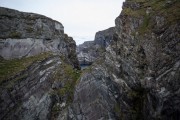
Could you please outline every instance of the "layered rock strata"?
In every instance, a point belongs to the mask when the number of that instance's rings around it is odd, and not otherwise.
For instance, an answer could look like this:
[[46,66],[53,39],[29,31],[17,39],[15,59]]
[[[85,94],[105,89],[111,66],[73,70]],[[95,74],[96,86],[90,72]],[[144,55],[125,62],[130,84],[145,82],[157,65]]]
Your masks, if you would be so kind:
[[79,74],[75,69],[79,69],[78,61],[76,55],[76,45],[74,40],[70,37],[64,33],[64,28],[62,24],[56,21],[44,16],[32,13],[26,13],[6,8],[0,8],[0,61],[1,59],[0,68],[0,120],[42,120],[57,119],[58,115],[73,99],[73,93],[76,82],[78,80]]
[[0,10],[0,33],[1,31],[0,38],[0,56],[1,56],[5,59],[21,58],[24,57],[36,55],[43,52],[52,52],[55,54],[63,55],[68,58],[69,57],[73,57],[73,59],[69,58],[70,62],[76,67],[78,67],[77,64],[78,64],[77,59],[75,53],[74,55],[76,48],[76,44],[71,37],[68,37],[68,35],[64,34],[64,28],[62,24],[61,23],[44,16],[32,13],[26,13],[1,7]]
[[[179,88],[180,84],[180,42],[179,35],[180,31],[179,14],[179,10],[180,2],[177,0],[161,0],[157,1],[141,0],[126,0],[123,5],[123,9],[120,15],[116,18],[115,22],[116,26],[113,35],[115,35],[108,46],[104,47],[104,49],[101,53],[101,57],[93,63],[93,65],[83,71],[79,81],[77,79],[79,75],[78,72],[73,70],[68,64],[72,63],[70,59],[71,56],[65,57],[64,56],[59,57],[54,50],[52,53],[37,54],[39,57],[28,55],[19,60],[26,61],[20,69],[13,73],[12,77],[2,76],[3,81],[1,81],[0,112],[1,119],[40,119],[77,120],[105,120],[109,119],[114,120],[180,120],[180,92]],[[16,70],[18,64],[23,61],[10,61]],[[0,59],[4,61],[5,65],[9,65],[8,61],[4,60],[2,54]],[[68,54],[73,52],[73,50],[67,50]],[[100,35],[102,39],[105,35]],[[24,66],[28,66],[24,70]],[[99,44],[102,46],[105,44]],[[2,38],[3,40],[7,38]]]
[[73,104],[69,112],[72,119],[92,120],[97,119],[132,120],[176,120],[180,119],[180,92],[179,88],[180,84],[180,42],[179,35],[180,31],[179,14],[179,10],[180,2],[176,0],[170,0],[166,1],[162,0],[157,1],[141,0],[142,1],[134,0],[126,0],[123,5],[123,9],[120,15],[115,19],[115,32],[118,37],[108,48],[107,46],[103,59],[96,62],[88,69],[82,75],[79,83],[76,87]]
[[115,33],[115,29],[116,28],[112,27],[107,29],[106,30],[100,31],[96,33],[94,41],[86,41],[82,44],[77,46],[77,53],[78,59],[80,64],[83,64],[84,60],[90,63],[91,63],[102,57],[105,51],[106,47],[108,47],[117,36]]

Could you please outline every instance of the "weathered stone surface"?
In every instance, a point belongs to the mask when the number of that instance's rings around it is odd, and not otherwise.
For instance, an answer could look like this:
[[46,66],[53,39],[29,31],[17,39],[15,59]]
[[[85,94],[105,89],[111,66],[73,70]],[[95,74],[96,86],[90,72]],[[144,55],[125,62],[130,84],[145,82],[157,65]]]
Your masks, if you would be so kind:
[[32,13],[28,13],[20,12],[15,10],[4,8],[0,8],[0,57],[1,61],[0,66],[1,75],[0,78],[0,120],[42,120],[57,119],[59,114],[63,114],[63,109],[66,110],[66,106],[71,101],[75,84],[78,78],[78,73],[75,69],[79,69],[79,64],[76,55],[76,44],[74,40],[70,37],[64,33],[64,28],[61,23],[58,22],[44,16]]
[[70,37],[67,36],[69,35],[64,34],[64,28],[62,24],[56,21],[41,15],[36,14],[32,13],[27,13],[21,12],[14,10],[0,7],[0,12],[0,39],[0,56],[6,59],[20,58],[29,56],[33,56],[43,52],[47,52],[49,51],[55,53],[53,54],[63,55],[69,59],[70,64],[74,65],[74,67],[78,68],[78,63],[75,52],[76,50],[76,44],[74,40]]
[[95,44],[97,44],[103,47],[106,47],[111,44],[111,43],[113,39],[113,37],[115,33],[115,29],[116,28],[113,27],[109,28],[105,30],[97,32],[95,36],[95,41],[94,39]]
[[[7,80],[6,82],[3,82],[0,88],[0,113],[1,119],[42,119],[77,120],[106,120],[108,119],[115,120],[179,120],[180,118],[180,64],[180,42],[179,35],[180,31],[179,16],[179,8],[180,2],[176,0],[171,0],[165,1],[161,0],[157,1],[143,0],[126,0],[121,14],[116,18],[113,36],[108,44],[102,44],[105,38],[103,34],[97,35],[99,46],[103,47],[100,58],[94,62],[93,65],[83,71],[79,82],[76,81],[77,75],[74,71],[65,65],[64,61],[68,62],[74,50],[70,49],[75,47],[73,41],[69,42],[65,45],[68,56],[60,58],[56,56],[52,56],[40,62],[36,62],[23,71]],[[87,48],[94,48],[94,43],[86,43]],[[90,49],[84,50],[88,53]],[[72,38],[68,38],[67,41]]]
[[[38,63],[34,64],[24,71],[18,76],[16,76],[12,78],[6,82],[2,83],[0,88],[1,90],[1,97],[0,95],[1,102],[0,107],[1,105],[1,119],[26,119],[28,120],[40,118],[38,119],[48,119],[48,116],[50,112],[50,109],[52,105],[52,101],[50,97],[50,95],[48,95],[51,90],[51,85],[53,81],[49,78],[61,63],[59,58],[57,57],[52,57],[40,63]],[[53,66],[49,66],[48,61],[52,61]]]
[[180,4],[179,1],[174,0],[170,0],[171,5],[166,6],[168,1],[151,1],[145,0],[141,1],[131,0],[127,0],[124,4],[123,10],[119,17],[116,18],[115,23],[116,23],[115,30],[118,39],[112,41],[112,44],[106,48],[105,55],[101,60],[95,62],[93,66],[86,70],[76,88],[73,105],[70,107],[72,111],[70,117],[77,120],[80,115],[82,120],[101,119],[143,120],[170,120],[168,119],[176,120],[180,120],[180,95],[179,91],[180,81],[179,83],[180,75],[180,68],[179,64],[180,54],[180,42],[179,35],[180,31],[179,16],[177,9]]
[[0,10],[0,23],[1,31],[0,38],[30,38],[43,39],[47,39],[47,40],[51,39],[60,38],[58,37],[64,33],[64,28],[62,24],[56,21],[41,15],[36,14],[32,13],[27,13],[21,12],[14,10],[1,7]]
[[[115,109],[115,107],[117,104],[116,100],[117,101],[119,97],[119,92],[118,85],[114,82],[112,82],[108,73],[107,74],[103,67],[97,67],[92,69],[92,72],[86,73],[81,78],[80,82],[76,88],[74,96],[74,101],[72,107],[73,115],[69,117],[72,119],[79,119],[77,120],[86,119],[90,120],[97,119],[117,119],[117,115],[114,113]],[[81,118],[78,117],[81,116]]]
[[107,30],[100,31],[96,33],[94,41],[87,41],[82,44],[78,46],[77,47],[77,56],[80,64],[84,64],[84,59],[87,63],[91,63],[98,59],[99,59],[103,56],[105,55],[103,54],[105,51],[106,47],[108,47],[111,43],[112,45],[113,38],[114,40],[116,36],[115,32],[115,28],[113,27],[110,28],[106,29]]
[[122,8],[129,8],[133,10],[137,10],[141,8],[139,7],[143,7],[142,6],[143,1],[141,2],[130,1],[130,0],[128,2],[128,0],[125,2],[124,1]]

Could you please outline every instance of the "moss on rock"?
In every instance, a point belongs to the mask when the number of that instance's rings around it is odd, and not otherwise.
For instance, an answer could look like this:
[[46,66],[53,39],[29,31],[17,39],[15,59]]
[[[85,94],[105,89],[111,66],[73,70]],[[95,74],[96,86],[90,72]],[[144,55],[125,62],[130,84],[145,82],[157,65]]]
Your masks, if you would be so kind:
[[44,53],[34,56],[27,57],[20,59],[5,60],[3,59],[0,63],[0,84],[4,82],[8,79],[12,77],[20,72],[24,70],[33,63],[36,62],[41,61],[51,56],[53,54],[46,52],[48,53]]

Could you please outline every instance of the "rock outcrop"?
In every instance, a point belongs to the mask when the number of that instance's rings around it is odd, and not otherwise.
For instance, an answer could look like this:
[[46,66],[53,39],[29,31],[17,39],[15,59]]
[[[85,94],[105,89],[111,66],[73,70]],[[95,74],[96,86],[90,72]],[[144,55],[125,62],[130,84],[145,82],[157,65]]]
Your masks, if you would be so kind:
[[53,39],[58,38],[64,33],[64,28],[62,24],[56,21],[41,15],[36,14],[32,13],[27,13],[21,12],[14,10],[0,7],[1,25],[1,31],[0,38],[4,39],[9,38],[16,38],[20,39],[25,38],[29,38],[44,39],[49,40]]
[[36,14],[32,13],[26,13],[1,7],[0,10],[0,42],[0,56],[1,56],[5,59],[21,58],[24,57],[36,55],[43,52],[52,52],[56,54],[63,55],[66,57],[72,57],[74,58],[69,58],[70,62],[76,67],[78,67],[78,62],[75,54],[74,54],[76,49],[76,45],[72,38],[67,36],[64,32],[64,28],[62,24],[61,23],[41,15]]
[[57,119],[58,115],[73,99],[73,93],[76,82],[78,80],[79,74],[75,69],[79,69],[78,61],[76,55],[76,45],[74,40],[70,37],[64,33],[64,28],[61,23],[58,22],[44,16],[32,13],[28,13],[20,12],[15,10],[4,8],[0,8],[0,56],[1,61],[0,66],[0,117],[1,120],[42,120]]
[[78,59],[80,64],[83,64],[84,63],[84,59],[88,64],[88,62],[91,63],[98,59],[99,59],[104,55],[106,47],[108,47],[111,43],[112,45],[113,40],[116,39],[115,29],[116,28],[112,27],[105,30],[101,31],[100,31],[96,33],[94,41],[86,41],[82,44],[78,46],[77,47],[77,53]]
[[101,46],[102,47],[106,47],[110,45],[114,38],[112,37],[115,37],[115,27],[110,27],[112,28],[109,28],[105,30],[97,32],[95,35],[94,43]]
[[[61,31],[53,33],[52,38],[46,38],[44,34],[38,38],[34,37],[23,37],[17,38],[17,36],[11,37],[6,32],[1,36],[2,42],[0,50],[9,51],[6,53],[10,53],[9,44],[3,44],[7,41],[18,40],[22,41],[31,39],[42,41],[41,45],[47,47],[48,50],[41,49],[42,54],[35,53],[30,50],[29,54],[20,53],[11,58],[22,58],[20,59],[4,60],[12,57],[7,57],[1,52],[0,60],[2,60],[0,75],[0,119],[21,119],[34,120],[38,119],[43,120],[49,119],[66,120],[151,120],[180,120],[180,41],[179,37],[180,29],[180,17],[179,12],[180,2],[177,0],[160,0],[156,1],[144,0],[126,0],[123,5],[123,9],[121,13],[115,20],[115,28],[110,32],[99,32],[96,36],[96,41],[86,43],[87,53],[92,49],[92,54],[95,54],[94,51],[97,44],[104,49],[99,52],[100,56],[91,66],[83,70],[79,80],[79,72],[72,69],[72,64],[74,67],[77,60],[71,60],[77,56],[73,54],[75,46],[74,42]],[[2,13],[2,18],[9,19],[13,19],[13,17],[8,17]],[[53,42],[50,44],[46,44],[49,40]],[[20,49],[13,44],[10,45],[13,47]],[[108,39],[106,44],[102,41]],[[53,41],[58,41],[54,45]],[[65,44],[59,44],[59,41]],[[9,11],[13,12],[12,10],[6,9]],[[5,50],[7,45],[8,50]],[[63,37],[58,38],[59,35]],[[106,35],[111,37],[105,37]]]
[[179,10],[180,2],[177,0],[163,0],[155,1],[143,0],[139,1],[135,0],[126,0],[123,5],[123,9],[120,15],[115,19],[115,31],[118,39],[113,41],[111,45],[107,47],[104,57],[96,62],[89,69],[85,70],[75,91],[73,105],[69,107],[69,115],[71,119],[93,120],[97,119],[132,120],[180,120],[180,88],[179,90],[180,82],[180,41],[179,37],[180,31],[180,25],[179,21],[180,19]]

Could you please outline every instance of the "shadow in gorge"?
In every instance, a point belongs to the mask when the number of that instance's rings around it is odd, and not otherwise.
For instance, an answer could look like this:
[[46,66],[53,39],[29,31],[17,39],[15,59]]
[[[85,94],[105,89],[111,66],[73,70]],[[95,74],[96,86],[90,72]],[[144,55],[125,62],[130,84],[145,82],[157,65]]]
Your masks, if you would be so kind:
[[93,62],[88,62],[90,63],[86,63],[82,64],[81,62],[80,66],[81,70],[83,70],[92,65]]

